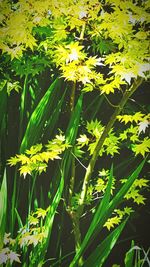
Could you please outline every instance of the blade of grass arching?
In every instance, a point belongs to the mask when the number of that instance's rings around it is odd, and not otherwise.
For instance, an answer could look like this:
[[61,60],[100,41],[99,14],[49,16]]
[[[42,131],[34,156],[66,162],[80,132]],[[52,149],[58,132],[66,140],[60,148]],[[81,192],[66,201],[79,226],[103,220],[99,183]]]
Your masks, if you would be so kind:
[[7,187],[6,172],[6,168],[4,171],[3,180],[1,185],[0,196],[0,251],[3,247],[3,242],[5,231],[6,224],[6,220],[7,204]]
[[[42,135],[43,131],[43,128],[46,122],[46,121],[50,120],[51,122],[51,127],[50,132],[53,129],[56,123],[60,113],[61,106],[65,93],[64,91],[64,93],[60,100],[59,100],[61,93],[61,86],[62,82],[58,79],[56,79],[51,85],[33,112],[29,120],[28,125],[21,144],[20,151],[22,153],[28,148],[33,145],[39,140]],[[19,184],[16,188],[16,183],[17,175],[15,171],[14,189],[13,191],[11,215],[12,219],[11,225],[12,231],[13,233],[13,227],[15,222],[16,216],[14,210],[15,206],[17,209],[18,198],[20,190]],[[56,104],[58,101],[58,107]]]
[[58,90],[60,91],[61,82],[62,81],[56,78],[55,80],[48,89],[44,96],[42,98],[33,112],[28,123],[22,142],[20,148],[20,153],[23,153],[26,149],[31,147],[34,143],[35,145],[39,140],[43,133],[43,129],[50,116],[53,117],[54,105],[54,104],[58,103],[59,99],[59,95]]
[[134,266],[133,261],[135,252],[132,248],[134,247],[134,240],[132,240],[131,247],[131,249],[126,253],[124,263],[125,263],[125,267],[133,267]]
[[[64,186],[64,181],[67,177],[71,161],[69,160],[70,156],[70,151],[69,149],[65,151],[63,156],[62,161],[60,168],[56,173],[55,178],[55,185],[57,185],[57,189],[55,194],[52,199],[51,202],[44,226],[45,228],[46,237],[45,241],[42,245],[42,247],[39,246],[39,249],[35,249],[34,256],[35,263],[36,262],[38,262],[39,266],[42,266],[44,259],[48,246],[50,239],[53,222],[60,199],[61,199]],[[82,108],[82,102],[83,96],[80,96],[73,112],[68,126],[66,132],[66,141],[73,145],[75,142],[78,129],[79,126],[80,116]],[[55,191],[55,187],[53,188],[51,189]]]
[[[66,259],[73,254],[74,254],[74,251],[71,252],[62,257],[61,259],[62,262]],[[57,267],[60,261],[60,260],[57,260],[57,261],[49,266],[53,267],[55,267],[53,266]]]
[[[129,172],[128,168],[129,164],[131,166],[135,166],[132,164],[136,163],[135,159],[136,160],[133,156],[132,154],[131,156],[130,156],[126,159],[125,159],[117,164],[116,164],[114,168],[114,172],[118,174],[119,177],[124,176],[124,172],[127,172],[127,169]],[[136,164],[135,165],[136,167]]]
[[128,178],[126,183],[123,185],[119,191],[114,197],[111,201],[109,205],[109,208],[112,212],[116,206],[120,203],[125,195],[128,191],[132,185],[136,178],[138,178],[138,176],[140,173],[145,163],[146,159],[144,159],[134,171]]
[[[121,188],[119,191],[113,198],[105,208],[105,212],[100,213],[98,213],[102,211],[101,210],[99,207],[97,210],[92,221],[88,231],[83,241],[79,250],[76,254],[73,260],[70,265],[70,267],[75,267],[79,259],[84,252],[95,237],[103,227],[103,226],[107,220],[111,215],[113,211],[119,204],[123,199],[123,198],[129,189],[132,185],[135,180],[138,176],[142,169],[146,159],[141,162],[141,163],[129,177],[127,181]],[[96,220],[95,218],[97,218],[97,222]],[[94,223],[93,222],[94,219]]]
[[124,221],[114,230],[101,242],[91,254],[88,258],[84,263],[83,267],[99,267],[103,266],[103,265],[113,248],[122,232],[124,228],[127,221],[127,219]]
[[113,177],[113,164],[111,167],[110,174],[109,178],[108,183],[105,194],[95,214],[91,225],[91,230],[89,227],[89,233],[93,232],[94,227],[92,226],[94,226],[99,223],[99,222],[101,219],[99,215],[100,213],[101,217],[102,217],[105,212],[106,209],[109,204],[111,194],[111,190]]
[[19,229],[22,228],[23,228],[23,224],[20,216],[17,209],[15,207],[15,211],[18,223]]
[[93,219],[90,225],[86,235],[81,245],[81,247],[78,253],[78,254],[75,255],[75,257],[72,262],[70,266],[70,267],[75,266],[76,263],[82,254],[90,240],[100,220],[103,216],[104,213],[108,206],[110,199],[112,183],[113,173],[113,164],[110,171],[110,174],[109,179],[105,194],[103,198],[98,207]]

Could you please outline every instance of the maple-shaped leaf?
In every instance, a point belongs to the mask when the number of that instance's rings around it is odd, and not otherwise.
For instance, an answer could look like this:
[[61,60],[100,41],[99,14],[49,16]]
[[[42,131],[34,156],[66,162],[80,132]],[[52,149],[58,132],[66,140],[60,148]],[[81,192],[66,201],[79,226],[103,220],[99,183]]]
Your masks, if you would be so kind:
[[129,137],[127,135],[128,131],[127,130],[125,131],[119,135],[119,139],[123,140],[122,141],[127,139]]
[[40,162],[44,161],[43,160],[40,155],[41,154],[35,154],[37,155],[33,155],[30,159],[33,163],[37,163],[39,161]]
[[102,133],[104,129],[105,128],[101,125],[101,121],[100,123],[97,119],[94,121],[92,120],[91,122],[87,122],[87,124],[86,128],[89,133],[93,135],[97,138],[99,138]]
[[143,132],[144,134],[146,130],[146,129],[150,124],[150,122],[146,120],[147,121],[141,121],[138,125],[139,127],[138,132],[139,134]]
[[7,161],[10,166],[14,166],[15,165],[19,162],[20,162],[20,158],[19,160],[18,156],[13,156],[15,157],[12,157],[9,159]]
[[42,144],[37,144],[33,146],[32,145],[30,149],[26,150],[26,154],[31,155],[33,155],[40,151],[41,151],[42,147]]
[[132,189],[131,187],[131,189],[125,196],[126,199],[132,199],[130,198],[134,199],[139,196],[139,190],[137,190],[134,188]]
[[95,188],[96,191],[99,192],[104,192],[105,190],[107,185],[106,184],[102,178],[98,178]]
[[128,215],[130,215],[134,210],[130,207],[125,207],[124,209],[124,213]]
[[11,252],[8,254],[7,253],[8,259],[12,265],[13,261],[14,262],[22,263],[21,262],[19,258],[20,255],[13,251],[9,251]]
[[144,114],[141,113],[141,112],[137,112],[133,115],[133,119],[132,117],[133,121],[135,121],[137,123],[139,121],[141,121],[144,115]]
[[28,243],[30,239],[30,233],[28,232],[24,233],[19,239],[19,241],[18,241],[21,248],[28,244]]
[[132,149],[135,153],[136,155],[139,154],[140,154],[144,157],[146,152],[149,152],[150,150],[150,138],[149,140],[146,136],[146,138],[144,138],[143,142],[140,144],[135,144]]
[[104,85],[101,89],[102,93],[111,94],[109,93],[114,93],[114,88],[112,83]]
[[20,170],[20,175],[23,175],[24,177],[25,178],[27,174],[31,175],[32,171],[32,167],[29,165],[24,165],[22,166],[21,166],[19,170]]
[[37,218],[43,217],[42,218],[44,219],[47,213],[47,210],[41,209],[43,208],[38,208],[36,212],[34,213],[37,214]]
[[134,202],[138,204],[138,205],[141,204],[145,204],[145,202],[146,198],[141,195],[138,196],[134,198]]
[[100,171],[99,172],[99,176],[104,177],[109,176],[109,170],[105,170],[104,168]]
[[136,179],[134,183],[134,185],[140,188],[144,187],[148,187],[149,185],[148,186],[149,180],[142,178],[140,179]]
[[77,59],[81,58],[83,59],[84,57],[84,53],[81,52],[81,51],[83,48],[83,46],[79,45],[79,44],[78,42],[72,43],[74,42],[71,43],[65,47],[68,49],[69,49],[69,54],[67,58],[66,59],[66,63],[76,60],[79,60]]
[[[141,113],[141,112],[137,112],[133,115],[127,115],[129,114],[122,115],[118,115],[117,118],[118,120],[125,123],[126,124],[129,122],[136,122],[137,124],[137,122],[142,120],[144,115],[144,114]],[[130,131],[133,127],[133,125],[131,129],[130,127]]]
[[2,250],[1,248],[0,255],[0,265],[2,266],[4,265],[1,265],[5,263],[5,265],[8,259],[8,255],[7,257],[9,251],[11,251],[7,248],[3,248]]
[[109,218],[105,224],[103,225],[106,226],[108,230],[109,230],[114,227],[114,226],[119,224],[121,220],[121,218],[117,216],[116,216],[112,218]]
[[84,133],[82,136],[82,133],[78,139],[77,138],[78,143],[80,146],[81,147],[85,146],[83,145],[88,145],[89,139]]
[[19,162],[20,160],[22,164],[29,164],[30,163],[30,159],[25,155],[23,154],[19,154],[21,155],[18,155]]
[[125,123],[126,125],[128,122],[132,122],[133,118],[132,120],[132,115],[118,115],[117,118],[118,120]]
[[139,140],[137,135],[132,135],[130,138],[131,141],[134,142],[135,142]]
[[33,217],[35,216],[30,215],[29,217],[29,221],[30,225],[37,225],[39,222],[38,218]]

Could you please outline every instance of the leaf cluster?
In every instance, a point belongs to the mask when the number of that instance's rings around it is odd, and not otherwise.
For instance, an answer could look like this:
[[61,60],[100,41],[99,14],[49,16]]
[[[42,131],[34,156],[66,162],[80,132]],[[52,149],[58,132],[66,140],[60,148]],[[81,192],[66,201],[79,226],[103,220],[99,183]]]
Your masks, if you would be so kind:
[[27,174],[32,175],[33,175],[33,172],[39,173],[45,172],[48,165],[49,160],[60,159],[60,154],[71,145],[67,144],[69,143],[65,143],[65,138],[61,133],[60,135],[56,135],[56,136],[53,140],[48,142],[48,144],[43,147],[43,145],[41,144],[37,144],[26,150],[24,154],[16,155],[15,157],[11,157],[8,161],[9,165],[13,166],[19,163],[22,166],[18,169],[20,170],[20,175],[23,175],[25,179]]

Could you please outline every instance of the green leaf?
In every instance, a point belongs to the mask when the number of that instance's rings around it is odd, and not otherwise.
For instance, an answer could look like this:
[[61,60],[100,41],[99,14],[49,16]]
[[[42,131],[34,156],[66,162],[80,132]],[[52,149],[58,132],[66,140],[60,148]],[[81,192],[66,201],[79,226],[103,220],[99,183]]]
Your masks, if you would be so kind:
[[117,207],[124,197],[141,171],[145,162],[145,160],[144,159],[141,163],[135,170],[128,178],[126,183],[122,186],[118,193],[114,196],[110,203],[109,201],[112,181],[112,168],[111,171],[110,176],[106,191],[104,197],[99,205],[99,206],[95,214],[87,233],[81,245],[80,249],[79,249],[70,265],[70,267],[75,267],[79,259],[91,242],[100,231],[103,227],[105,223],[112,213],[115,208],[117,208]]
[[15,210],[16,214],[19,227],[19,228],[23,228],[23,224],[21,218],[17,209],[15,207]]
[[103,198],[98,207],[93,219],[89,228],[88,229],[87,233],[81,245],[81,247],[77,254],[75,256],[73,260],[70,265],[70,267],[76,266],[76,264],[78,260],[84,251],[87,247],[87,246],[93,237],[94,237],[98,227],[98,225],[100,222],[104,217],[105,211],[107,208],[110,200],[111,190],[113,175],[113,167],[112,165],[111,169],[108,183],[105,194]]
[[0,249],[4,248],[3,247],[3,242],[5,231],[6,223],[6,219],[7,203],[7,190],[6,173],[6,169],[5,169],[2,183],[0,193]]
[[120,235],[123,229],[124,228],[127,221],[127,218],[125,221],[120,224],[117,228],[108,235],[106,239],[105,239],[98,245],[94,251],[88,258],[84,263],[83,267],[99,267],[103,266],[104,263],[108,256],[112,250]]
[[124,264],[125,262],[125,267],[133,267],[133,262],[134,254],[134,250],[132,250],[132,249],[134,246],[134,242],[132,239],[131,248],[131,250],[127,252],[125,257]]
[[[61,167],[57,170],[55,177],[55,187],[51,186],[53,187],[53,192],[55,192],[55,188],[57,186],[56,192],[53,196],[46,218],[45,225],[44,225],[46,230],[45,232],[47,237],[46,237],[45,241],[39,249],[36,248],[36,249],[33,254],[34,254],[34,258],[35,262],[38,262],[38,266],[42,266],[44,257],[48,246],[51,234],[53,222],[55,217],[57,208],[61,198],[63,190],[66,177],[67,177],[71,162],[70,152],[68,148],[68,150],[63,155]],[[66,131],[66,140],[67,140],[69,144],[75,144],[76,137],[77,135],[82,107],[82,101],[83,97],[82,94],[79,98],[71,117],[68,127]]]
[[135,155],[140,154],[142,154],[143,158],[145,155],[145,153],[150,151],[150,139],[146,137],[147,138],[144,138],[143,142],[141,144],[137,144],[133,145],[133,149],[132,149],[135,153]]
[[7,89],[4,83],[4,87],[2,89],[1,87],[1,83],[0,85],[0,130],[1,128],[2,122],[4,117],[6,113],[7,107]]
[[[53,121],[53,126],[51,123],[51,130],[52,130],[54,126],[54,121],[56,124],[56,118],[58,119],[58,116],[60,112],[60,110],[58,111],[59,110],[55,108],[55,103],[58,103],[59,99],[58,101],[60,90],[61,80],[57,79],[55,79],[55,80],[48,89],[47,91],[36,107],[32,114],[28,123],[27,128],[22,141],[20,148],[20,152],[22,153],[28,148],[37,143],[41,137],[42,134],[44,129],[45,123],[50,120],[50,116],[51,117],[51,121]],[[55,118],[56,113],[56,109],[57,110],[57,118],[56,116]],[[60,102],[59,104],[59,109],[60,109]]]

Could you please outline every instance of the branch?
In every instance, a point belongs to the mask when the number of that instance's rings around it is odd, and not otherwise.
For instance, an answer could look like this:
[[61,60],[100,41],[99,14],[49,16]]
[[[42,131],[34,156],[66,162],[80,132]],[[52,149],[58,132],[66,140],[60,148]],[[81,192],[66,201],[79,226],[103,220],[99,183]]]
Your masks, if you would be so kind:
[[100,151],[109,132],[114,124],[117,118],[117,117],[120,113],[128,100],[131,96],[133,94],[143,81],[143,80],[144,79],[140,78],[136,80],[135,80],[131,87],[127,90],[125,92],[118,106],[115,110],[110,119],[107,125],[104,130],[102,135],[99,140],[95,149],[92,157],[88,165],[85,175],[84,179],[81,193],[79,202],[79,206],[77,212],[80,217],[83,213],[85,200],[86,199],[87,191],[90,179],[95,165],[97,159],[99,155],[99,151]]

